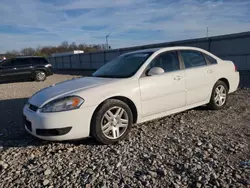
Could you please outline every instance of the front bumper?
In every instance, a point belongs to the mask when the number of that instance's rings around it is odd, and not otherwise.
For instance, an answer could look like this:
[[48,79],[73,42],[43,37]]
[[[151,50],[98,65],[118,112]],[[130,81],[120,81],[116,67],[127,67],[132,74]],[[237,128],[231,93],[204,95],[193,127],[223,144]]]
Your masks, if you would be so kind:
[[90,126],[92,115],[96,107],[81,108],[76,110],[67,111],[63,112],[47,113],[41,113],[39,109],[36,111],[31,110],[26,104],[23,110],[24,125],[26,130],[31,134],[37,137],[45,140],[58,141],[78,139],[88,137],[90,134]]
[[51,67],[47,68],[46,72],[47,76],[49,76],[53,75],[53,72]]

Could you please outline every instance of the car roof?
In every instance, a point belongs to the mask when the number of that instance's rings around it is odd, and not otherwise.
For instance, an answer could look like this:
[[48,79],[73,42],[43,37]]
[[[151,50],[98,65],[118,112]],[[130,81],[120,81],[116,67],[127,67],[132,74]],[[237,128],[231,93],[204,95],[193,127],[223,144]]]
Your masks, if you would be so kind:
[[195,47],[187,46],[176,46],[174,47],[168,47],[156,48],[152,48],[140,50],[138,50],[126,53],[126,54],[141,53],[153,53],[158,51],[173,50],[193,50],[204,51],[203,49]]
[[149,49],[138,50],[129,52],[125,53],[127,54],[140,53],[153,53],[161,49],[162,48],[151,48]]
[[41,56],[18,56],[14,58],[13,59],[17,58],[16,59],[29,58],[45,58]]

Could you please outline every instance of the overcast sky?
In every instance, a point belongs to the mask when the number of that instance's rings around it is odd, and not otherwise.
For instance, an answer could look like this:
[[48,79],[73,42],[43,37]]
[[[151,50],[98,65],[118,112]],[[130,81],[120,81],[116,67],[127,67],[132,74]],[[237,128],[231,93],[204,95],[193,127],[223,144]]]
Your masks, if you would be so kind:
[[20,0],[0,0],[0,53],[10,50],[19,50],[25,47],[36,47],[46,45],[58,45],[63,41],[91,44],[105,44],[105,35],[110,33],[109,42],[112,48],[116,48],[146,44],[202,37],[206,37],[206,28],[209,27],[209,36],[239,32],[250,31],[250,0],[208,0],[121,0]]

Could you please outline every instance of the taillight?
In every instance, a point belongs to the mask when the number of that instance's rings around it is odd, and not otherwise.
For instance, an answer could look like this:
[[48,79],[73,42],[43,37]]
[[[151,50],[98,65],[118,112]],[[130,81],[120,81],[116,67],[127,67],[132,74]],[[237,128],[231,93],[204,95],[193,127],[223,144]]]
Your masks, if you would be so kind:
[[234,63],[235,71],[236,73],[237,71],[237,67]]

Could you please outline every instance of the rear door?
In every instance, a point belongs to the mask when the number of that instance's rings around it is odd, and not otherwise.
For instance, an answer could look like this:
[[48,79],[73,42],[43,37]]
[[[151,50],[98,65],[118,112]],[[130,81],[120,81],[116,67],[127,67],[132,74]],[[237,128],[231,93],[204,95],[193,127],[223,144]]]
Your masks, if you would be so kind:
[[31,77],[32,71],[33,69],[31,63],[31,58],[18,58],[13,60],[12,64],[15,70],[15,74],[20,78],[26,78]]
[[205,58],[201,52],[193,50],[180,50],[181,57],[185,67],[186,87],[186,105],[190,105],[198,103],[201,103],[207,100],[211,93],[212,75],[212,70],[210,70],[208,66]]

